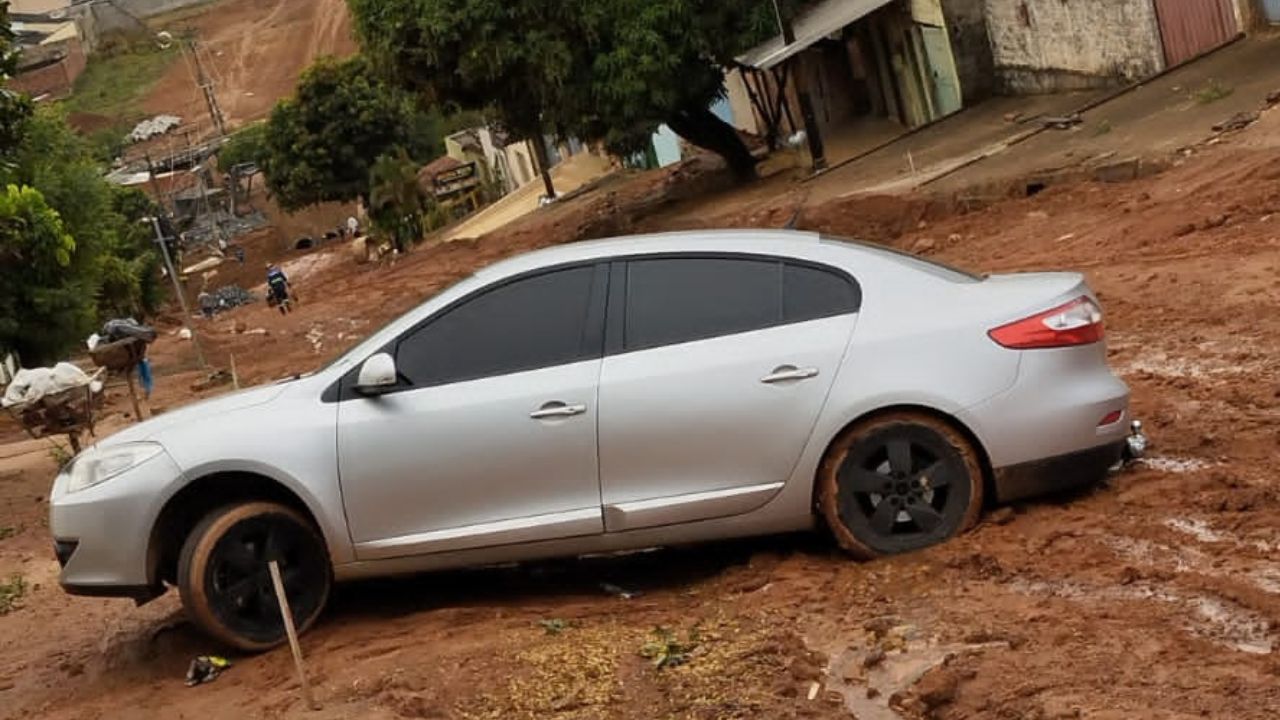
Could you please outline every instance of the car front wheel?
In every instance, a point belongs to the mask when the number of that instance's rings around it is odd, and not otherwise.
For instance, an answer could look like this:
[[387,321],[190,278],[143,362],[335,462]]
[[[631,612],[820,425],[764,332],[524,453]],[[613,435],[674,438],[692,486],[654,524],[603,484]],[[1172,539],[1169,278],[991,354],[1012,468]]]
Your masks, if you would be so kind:
[[834,441],[819,470],[817,497],[819,510],[840,546],[854,556],[865,559],[910,551],[936,544],[974,526],[981,512],[983,497],[983,477],[977,452],[969,441],[953,427],[926,414],[905,412],[885,415],[853,426]]
[[282,643],[287,637],[267,562],[274,560],[278,563],[285,591],[299,633],[311,626],[324,608],[332,582],[331,566],[324,541],[311,523],[295,510],[273,502],[252,502],[216,509],[200,521],[185,541],[178,563],[178,586],[186,611],[196,625],[213,638],[233,648],[248,652],[261,652]]

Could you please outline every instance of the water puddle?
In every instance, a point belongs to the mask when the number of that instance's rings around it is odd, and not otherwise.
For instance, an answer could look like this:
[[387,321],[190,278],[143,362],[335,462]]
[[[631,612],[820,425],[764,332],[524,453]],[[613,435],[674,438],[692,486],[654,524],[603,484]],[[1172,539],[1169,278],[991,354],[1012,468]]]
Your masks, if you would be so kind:
[[1142,564],[1168,566],[1179,572],[1204,571],[1209,564],[1205,554],[1193,548],[1176,548],[1148,540],[1126,536],[1107,536],[1101,541],[1123,559]]
[[1226,357],[1221,358],[1203,355],[1195,361],[1184,357],[1173,357],[1164,352],[1147,350],[1143,356],[1132,360],[1121,367],[1121,373],[1126,375],[1138,373],[1145,373],[1159,377],[1174,378],[1187,378],[1199,380],[1251,376],[1267,367],[1264,362],[1255,360],[1232,360]]
[[1190,457],[1162,456],[1153,456],[1138,461],[1141,466],[1162,472],[1180,474],[1195,472],[1217,466],[1218,463],[1200,458]]
[[1240,548],[1252,548],[1265,553],[1270,553],[1280,550],[1280,543],[1260,539],[1252,540],[1247,540],[1213,529],[1206,521],[1195,519],[1174,517],[1165,520],[1164,525],[1174,530],[1190,536],[1202,542],[1208,543],[1225,542]]
[[1209,543],[1223,542],[1226,538],[1224,535],[1214,530],[1204,520],[1181,518],[1170,518],[1165,520],[1164,525],[1175,530],[1191,536],[1202,542]]
[[1275,650],[1276,639],[1269,622],[1264,617],[1231,601],[1203,594],[1185,594],[1172,590],[1139,583],[1122,586],[1095,587],[1073,582],[1019,581],[1008,584],[1011,589],[1028,595],[1057,597],[1071,600],[1122,601],[1144,600],[1179,606],[1189,612],[1188,622],[1183,626],[1188,633],[1214,642],[1237,651],[1253,654],[1269,654]]

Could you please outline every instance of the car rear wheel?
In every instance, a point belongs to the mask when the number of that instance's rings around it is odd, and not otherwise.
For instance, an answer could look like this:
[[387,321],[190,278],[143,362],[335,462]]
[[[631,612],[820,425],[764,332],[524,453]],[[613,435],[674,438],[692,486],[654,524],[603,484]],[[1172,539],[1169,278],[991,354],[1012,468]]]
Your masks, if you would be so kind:
[[910,551],[933,545],[972,527],[980,515],[983,497],[983,477],[977,451],[958,430],[924,413],[894,413],[859,423],[839,436],[829,449],[818,473],[818,508],[840,546],[854,556],[865,559]]
[[315,622],[327,601],[332,581],[331,567],[323,539],[309,521],[292,508],[270,502],[253,502],[216,509],[204,518],[188,536],[178,560],[178,583],[182,601],[193,622],[208,635],[239,651],[260,652],[284,642],[286,635],[267,562],[276,559],[298,632],[304,631]]

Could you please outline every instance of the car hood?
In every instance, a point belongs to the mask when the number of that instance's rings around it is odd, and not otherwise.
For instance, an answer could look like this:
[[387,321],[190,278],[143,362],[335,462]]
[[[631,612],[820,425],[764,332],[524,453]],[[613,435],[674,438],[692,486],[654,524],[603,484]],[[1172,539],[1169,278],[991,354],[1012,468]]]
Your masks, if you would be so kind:
[[269,403],[285,391],[287,385],[268,385],[248,389],[186,406],[174,411],[165,413],[117,432],[97,444],[101,446],[109,446],[121,443],[154,439],[168,429],[184,424],[205,422],[232,412]]

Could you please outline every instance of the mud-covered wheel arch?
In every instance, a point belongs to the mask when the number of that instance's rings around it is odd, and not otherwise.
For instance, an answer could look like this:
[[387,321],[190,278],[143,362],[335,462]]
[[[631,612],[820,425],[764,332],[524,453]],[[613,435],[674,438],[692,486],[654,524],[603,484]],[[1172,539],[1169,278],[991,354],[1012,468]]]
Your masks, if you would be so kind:
[[971,450],[980,482],[975,489],[979,496],[979,501],[963,522],[959,532],[967,530],[977,523],[981,511],[988,509],[995,502],[994,476],[989,457],[985,448],[971,429],[950,414],[929,407],[916,405],[893,405],[868,412],[844,425],[828,442],[814,476],[811,498],[811,509],[820,524],[845,551],[861,559],[870,559],[881,554],[870,550],[852,538],[844,528],[833,527],[832,509],[824,508],[823,495],[834,491],[830,484],[839,468],[834,465],[842,461],[843,453],[838,451],[847,446],[849,440],[868,427],[884,421],[917,421],[954,436],[957,444]]
[[271,478],[253,473],[236,472],[210,474],[194,480],[173,496],[165,505],[152,529],[148,547],[148,577],[152,586],[158,588],[176,584],[179,554],[187,538],[201,520],[213,509],[222,506],[258,501],[277,503],[297,511],[308,520],[321,536],[319,523],[304,502],[295,493]]

